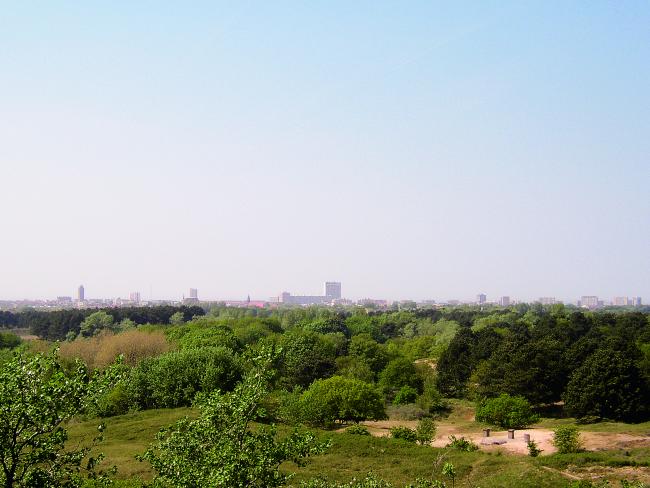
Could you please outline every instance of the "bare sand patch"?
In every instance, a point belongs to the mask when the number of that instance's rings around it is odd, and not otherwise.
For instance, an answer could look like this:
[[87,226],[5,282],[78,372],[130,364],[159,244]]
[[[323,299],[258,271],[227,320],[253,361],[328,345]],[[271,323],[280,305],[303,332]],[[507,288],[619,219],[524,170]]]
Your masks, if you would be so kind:
[[[528,455],[528,448],[523,434],[529,434],[531,440],[536,442],[538,448],[542,449],[542,454],[550,454],[557,451],[552,443],[553,433],[552,429],[538,428],[515,430],[514,439],[508,439],[508,431],[491,431],[490,437],[484,437],[483,428],[469,431],[465,428],[462,429],[455,425],[437,421],[437,431],[435,440],[430,444],[434,447],[445,447],[449,440],[449,436],[464,437],[479,445],[481,450],[496,450],[501,449],[511,454]],[[600,450],[622,449],[640,447],[650,447],[650,436],[605,432],[581,432],[581,436],[585,449],[593,451]],[[366,426],[371,434],[375,436],[390,436],[390,427],[403,426],[413,429],[417,428],[417,421],[385,420],[363,422],[362,425]]]

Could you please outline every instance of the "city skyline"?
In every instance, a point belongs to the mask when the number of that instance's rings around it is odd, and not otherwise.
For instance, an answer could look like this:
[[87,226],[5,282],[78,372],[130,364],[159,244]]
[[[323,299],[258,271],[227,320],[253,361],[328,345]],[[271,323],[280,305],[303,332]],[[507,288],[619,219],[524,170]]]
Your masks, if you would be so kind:
[[[405,297],[397,299],[391,297],[381,296],[372,297],[365,295],[350,297],[341,295],[342,282],[324,281],[322,295],[307,295],[283,291],[276,296],[257,297],[247,294],[245,300],[240,297],[229,296],[221,297],[207,296],[199,298],[199,288],[189,287],[189,293],[181,292],[180,296],[154,297],[143,297],[140,291],[130,291],[124,299],[121,295],[85,297],[86,287],[82,284],[77,287],[75,300],[70,296],[56,295],[56,301],[62,304],[89,301],[105,301],[118,300],[126,305],[164,301],[183,303],[217,302],[222,301],[244,303],[254,301],[258,303],[264,302],[269,304],[280,303],[297,305],[314,304],[327,304],[342,300],[351,300],[354,304],[369,300],[392,302],[408,301],[412,300],[420,303],[496,305],[507,307],[516,303],[540,303],[544,305],[550,305],[558,303],[572,304],[586,308],[596,308],[604,306],[642,306],[642,295],[625,295],[617,294],[610,297],[605,297],[601,295],[582,295],[568,299],[560,298],[553,296],[541,296],[529,299],[507,295],[496,295],[490,296],[484,293],[477,293],[472,300],[465,297],[435,297],[429,296],[425,298]],[[37,297],[14,299],[0,296],[0,301],[25,301],[54,300],[50,297]]]
[[203,297],[269,297],[288,288],[298,294],[321,295],[320,282],[334,277],[345,284],[345,295],[413,299],[472,299],[479,293],[531,300],[549,295],[567,301],[586,296],[650,296],[650,136],[650,2],[479,2],[472,4],[423,2],[206,2],[147,5],[121,1],[60,6],[44,2],[9,2],[0,18],[0,107],[0,163],[3,186],[0,196],[3,232],[0,242],[0,296],[12,299],[66,295],[83,282],[89,296],[126,296],[135,289],[144,297],[176,297],[195,286]]

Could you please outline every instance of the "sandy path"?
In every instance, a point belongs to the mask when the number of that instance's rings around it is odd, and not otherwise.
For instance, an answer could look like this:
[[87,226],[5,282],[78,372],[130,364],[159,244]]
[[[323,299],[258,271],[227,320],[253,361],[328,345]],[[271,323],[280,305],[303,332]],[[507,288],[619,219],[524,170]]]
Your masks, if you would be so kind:
[[[528,454],[527,444],[524,440],[524,434],[529,434],[531,439],[537,443],[538,448],[542,449],[544,454],[550,454],[556,451],[552,443],[553,431],[549,429],[528,429],[516,430],[514,439],[507,439],[507,431],[492,431],[489,438],[484,438],[482,429],[468,432],[466,429],[462,431],[456,426],[438,422],[436,439],[431,444],[435,447],[444,447],[448,442],[449,435],[463,436],[478,444],[482,450],[494,450],[501,449],[514,454]],[[616,433],[580,432],[586,450],[621,449],[637,447],[650,447],[650,436],[635,435]],[[388,421],[364,422],[371,434],[377,436],[390,436],[390,427],[403,426],[415,429],[418,421]],[[493,444],[496,440],[499,444]]]

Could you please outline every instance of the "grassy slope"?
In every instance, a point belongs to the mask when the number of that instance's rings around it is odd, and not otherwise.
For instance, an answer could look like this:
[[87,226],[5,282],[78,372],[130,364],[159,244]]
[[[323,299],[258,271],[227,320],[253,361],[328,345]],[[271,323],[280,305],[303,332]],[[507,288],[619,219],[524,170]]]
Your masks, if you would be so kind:
[[[598,465],[617,466],[648,462],[650,449],[633,449],[627,452],[615,451],[593,452],[562,456],[556,455],[534,459],[524,456],[502,455],[497,452],[481,452],[467,453],[419,446],[396,440],[319,431],[321,438],[332,438],[332,446],[326,454],[313,458],[306,467],[300,468],[288,462],[283,468],[288,472],[297,472],[292,484],[298,485],[300,481],[321,475],[333,480],[344,481],[363,476],[371,471],[399,487],[420,477],[442,479],[441,470],[444,462],[453,462],[458,472],[457,486],[501,487],[548,487],[565,486],[568,480],[558,473],[569,465],[580,466]],[[182,408],[178,409],[145,411],[106,419],[105,441],[99,449],[107,455],[106,465],[117,465],[119,470],[117,477],[124,480],[133,478],[150,479],[152,474],[148,464],[137,461],[133,456],[144,451],[160,428],[168,425],[184,415],[195,416],[196,410]],[[70,443],[88,442],[96,435],[98,420],[71,423],[69,427]],[[647,433],[650,429],[648,423],[635,425],[608,423],[580,427],[591,430],[631,433]],[[456,405],[450,421],[464,430],[478,425],[467,420],[466,405]],[[543,420],[544,427],[552,427],[572,420]],[[281,427],[280,433],[289,430]]]
[[97,434],[97,426],[102,422],[106,425],[105,440],[100,445],[98,450],[106,455],[106,466],[118,466],[118,478],[125,479],[137,477],[144,479],[151,479],[152,473],[148,464],[137,461],[134,456],[145,451],[159,430],[186,415],[195,415],[196,412],[188,408],[173,409],[149,410],[101,420],[97,419],[80,422],[74,422],[69,425],[70,444],[75,445],[80,442],[89,444]]

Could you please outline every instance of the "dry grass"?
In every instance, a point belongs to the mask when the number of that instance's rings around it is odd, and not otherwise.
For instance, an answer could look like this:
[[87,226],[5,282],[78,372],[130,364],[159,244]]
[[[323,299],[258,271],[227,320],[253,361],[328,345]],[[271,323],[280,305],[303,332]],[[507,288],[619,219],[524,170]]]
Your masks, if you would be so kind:
[[159,331],[146,332],[137,330],[132,330],[118,334],[106,333],[90,338],[79,338],[72,342],[61,344],[60,354],[63,358],[72,359],[79,358],[91,369],[102,369],[110,364],[120,355],[124,355],[124,363],[133,367],[144,358],[160,355],[171,350],[172,346],[167,340],[163,332]]

